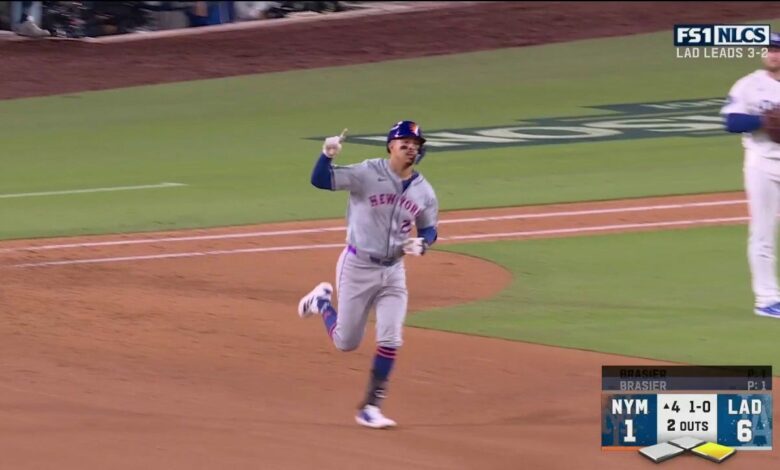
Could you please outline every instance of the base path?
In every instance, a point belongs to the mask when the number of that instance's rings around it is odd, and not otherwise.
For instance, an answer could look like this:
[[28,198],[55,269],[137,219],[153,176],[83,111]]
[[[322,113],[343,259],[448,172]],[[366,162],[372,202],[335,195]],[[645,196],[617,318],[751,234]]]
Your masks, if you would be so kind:
[[[326,263],[343,248],[346,232],[342,219],[337,219],[184,231],[37,240],[33,241],[19,240],[0,243],[0,267],[16,267],[89,266],[144,261],[265,254],[282,258],[291,253],[302,253],[315,264]],[[675,196],[611,201],[455,211],[442,213],[439,244],[514,239],[544,238],[618,232],[682,228],[695,226],[743,223],[747,221],[746,200],[743,192]],[[441,272],[442,265],[431,265],[432,273]],[[471,269],[469,262],[461,260],[466,273]],[[439,259],[435,253],[425,259]]]
[[[526,468],[599,470],[654,467],[635,452],[601,452],[599,440],[600,365],[608,364],[649,364],[653,361],[411,328],[407,330],[385,411],[401,425],[389,432],[363,430],[351,418],[364,385],[373,350],[372,330],[358,351],[347,354],[333,350],[317,317],[303,321],[295,313],[297,299],[319,280],[331,278],[344,234],[341,220],[165,233],[0,242],[3,314],[0,318],[0,452],[4,469],[43,468],[57,461],[57,469],[177,469],[250,468],[342,470],[346,468],[488,469]],[[744,193],[719,194],[452,212],[442,214],[442,245],[461,241],[589,235],[599,233],[745,223]],[[474,300],[496,294],[511,280],[505,269],[472,257],[434,251],[424,258],[408,259],[412,311]],[[780,464],[777,454],[742,452],[733,461],[742,468],[771,469]],[[713,465],[697,458],[666,462],[668,468],[705,469]]]

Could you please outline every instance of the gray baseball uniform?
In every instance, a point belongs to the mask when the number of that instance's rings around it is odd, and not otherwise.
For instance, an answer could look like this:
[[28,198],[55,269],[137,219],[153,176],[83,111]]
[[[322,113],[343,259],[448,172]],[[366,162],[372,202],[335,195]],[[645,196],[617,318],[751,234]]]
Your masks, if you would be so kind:
[[332,336],[336,347],[344,351],[356,349],[361,342],[371,307],[376,306],[377,345],[398,348],[402,343],[402,329],[406,314],[408,296],[403,258],[403,241],[408,238],[413,226],[424,228],[437,226],[438,202],[432,186],[418,173],[405,190],[403,182],[389,167],[387,159],[377,158],[346,166],[333,165],[333,189],[350,191],[347,213],[347,245],[340,256],[336,270],[336,285],[339,315]]
[[[387,135],[387,149],[391,159],[377,158],[346,166],[333,165],[332,159],[339,153],[346,129],[340,135],[326,138],[322,152],[312,171],[310,183],[317,188],[327,190],[345,190],[350,192],[347,214],[347,245],[340,255],[336,271],[336,287],[338,310],[331,304],[333,285],[323,281],[299,301],[298,314],[303,318],[320,312],[328,335],[339,350],[348,351],[356,349],[361,343],[370,311],[375,306],[377,345],[366,391],[355,419],[357,423],[370,428],[383,428],[395,426],[395,421],[385,417],[380,411],[398,349],[403,344],[402,331],[406,315],[408,296],[403,258],[407,253],[422,255],[437,239],[438,202],[432,187],[411,165],[419,163],[425,155],[425,139],[419,125],[406,119],[393,125]],[[398,163],[405,178],[401,179],[390,166],[391,161]],[[417,237],[411,238],[410,233],[416,225]]]

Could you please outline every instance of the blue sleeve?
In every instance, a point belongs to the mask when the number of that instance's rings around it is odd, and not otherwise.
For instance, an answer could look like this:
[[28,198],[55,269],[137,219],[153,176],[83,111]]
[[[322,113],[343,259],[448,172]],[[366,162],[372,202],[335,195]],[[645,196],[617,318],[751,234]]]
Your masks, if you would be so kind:
[[418,236],[423,238],[425,242],[428,246],[432,245],[437,240],[438,236],[436,227],[428,227],[424,228],[418,229]]
[[320,189],[333,190],[332,160],[324,154],[321,154],[314,167],[311,177],[311,181],[312,185]]
[[729,113],[726,118],[726,130],[731,133],[738,133],[751,132],[761,128],[761,116],[738,113]]

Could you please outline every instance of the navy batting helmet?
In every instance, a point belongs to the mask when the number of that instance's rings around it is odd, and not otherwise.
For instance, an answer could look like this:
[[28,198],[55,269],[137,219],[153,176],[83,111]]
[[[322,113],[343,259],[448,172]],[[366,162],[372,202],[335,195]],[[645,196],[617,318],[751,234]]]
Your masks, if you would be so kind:
[[770,34],[769,48],[780,48],[780,33],[776,33],[774,32]]
[[416,122],[405,120],[397,123],[389,130],[387,137],[387,149],[389,153],[389,145],[392,140],[407,138],[414,138],[420,141],[420,148],[415,163],[419,163],[425,155],[426,150],[425,145],[426,139],[424,138],[422,130]]

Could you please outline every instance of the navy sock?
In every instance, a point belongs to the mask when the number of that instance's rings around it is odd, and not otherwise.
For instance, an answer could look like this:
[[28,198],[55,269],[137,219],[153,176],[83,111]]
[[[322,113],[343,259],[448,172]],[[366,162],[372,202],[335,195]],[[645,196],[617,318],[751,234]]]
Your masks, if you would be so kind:
[[373,374],[377,379],[385,381],[389,376],[393,366],[396,353],[396,348],[382,346],[378,346],[373,365]]
[[335,329],[337,321],[337,312],[328,300],[322,300],[318,300],[318,308],[322,315],[323,320],[328,336],[332,339],[333,332]]
[[388,379],[393,367],[397,349],[393,347],[378,346],[376,354],[374,358],[373,366],[363,406],[369,404],[379,407],[383,399],[385,398]]

